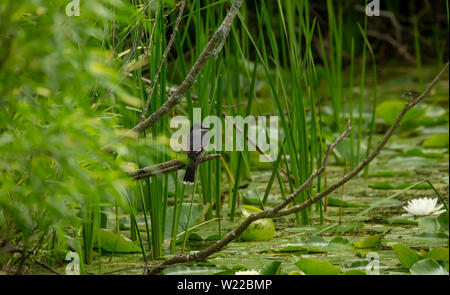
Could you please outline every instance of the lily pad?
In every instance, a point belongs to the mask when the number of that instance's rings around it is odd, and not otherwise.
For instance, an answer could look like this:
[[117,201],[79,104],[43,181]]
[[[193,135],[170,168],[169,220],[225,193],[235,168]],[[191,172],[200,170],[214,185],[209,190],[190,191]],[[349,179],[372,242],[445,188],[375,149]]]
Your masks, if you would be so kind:
[[[243,200],[244,204],[256,206],[261,206],[263,200],[264,194],[265,193],[254,190],[249,190],[244,193]],[[275,200],[269,196],[267,200],[266,205],[276,205],[280,203],[281,201],[279,200]]]
[[392,167],[396,167],[397,169],[406,168],[410,170],[414,167],[420,167],[434,165],[437,163],[437,159],[426,158],[420,157],[396,157],[388,160],[387,165],[391,166]]
[[[192,204],[192,210],[189,218],[189,211],[191,210],[191,203],[185,203],[181,206],[180,219],[178,225],[177,234],[181,233],[185,231],[187,226],[188,229],[194,226],[198,221],[202,215],[203,210],[205,207],[205,205],[196,203]],[[172,234],[172,227],[173,221],[174,207],[170,207],[167,211],[166,224],[166,228],[165,237],[166,241],[170,239]],[[189,226],[187,224],[189,219]]]
[[415,237],[432,240],[443,240],[448,241],[449,237],[448,234],[444,233],[445,232],[433,233],[427,232],[423,232],[418,234],[412,235]]
[[366,238],[361,241],[353,243],[354,246],[359,249],[372,248],[374,248],[381,244],[382,239],[384,236],[384,234],[375,234],[377,235],[370,236],[367,238]]
[[405,157],[415,157],[434,158],[442,158],[444,155],[441,153],[429,152],[425,152],[419,148],[413,148],[405,151],[404,154]]
[[415,275],[448,275],[448,273],[436,260],[432,259],[425,259],[417,262],[411,267],[410,272]]
[[279,275],[281,270],[281,262],[279,261],[273,261],[271,262],[270,262],[264,266],[260,273],[262,275]]
[[[395,184],[384,182],[377,182],[368,185],[370,188],[384,190],[400,190],[405,189],[415,184],[413,183],[403,183]],[[430,188],[428,184],[424,183],[422,184],[417,185],[412,189],[428,189]]]
[[[344,140],[335,148],[334,153],[338,162],[341,163],[349,162],[352,158],[351,151],[351,142],[350,138],[344,138]],[[353,159],[358,162],[364,160],[364,156],[366,153],[367,148],[364,144],[360,144],[360,159]],[[354,147],[355,152],[357,149],[357,143],[355,140]],[[354,154],[353,157],[357,157]]]
[[354,248],[353,244],[347,239],[342,237],[337,237],[330,241],[330,242],[326,248],[330,250],[349,250]]
[[248,269],[246,266],[242,265],[234,265],[230,268],[225,266],[226,267],[220,267],[224,269],[223,271],[216,272],[213,274],[218,275],[236,275],[234,274],[238,271],[244,271]]
[[439,231],[440,227],[440,223],[437,218],[437,217],[428,216],[426,217],[420,218],[418,221],[419,228],[424,231],[431,232],[435,232]]
[[289,244],[277,250],[279,252],[295,252],[306,251],[310,253],[326,253],[327,251],[326,247],[329,246],[329,242],[321,237],[316,237],[314,236],[310,238],[303,238],[298,242],[293,244]]
[[[383,119],[384,122],[389,125],[392,125],[405,106],[405,101],[397,100],[389,100],[384,102],[377,106],[376,110],[376,114]],[[416,121],[420,118],[425,115],[426,109],[415,108],[406,113],[403,119],[403,124],[406,125],[414,121]]]
[[412,224],[417,225],[418,223],[418,221],[413,217],[415,216],[396,216],[394,217],[388,218],[386,219],[386,223],[391,224]]
[[323,261],[311,258],[302,258],[295,263],[296,266],[306,274],[309,275],[336,275],[340,273],[341,269],[327,261]]
[[446,262],[444,261],[449,261],[449,248],[442,247],[438,247],[432,249],[428,252],[423,255],[424,258],[428,258],[438,260],[436,261],[441,261]]
[[96,241],[94,244],[94,248],[100,248],[104,251],[112,253],[137,253],[142,252],[141,248],[133,242],[124,236],[105,229],[98,229],[96,237]]
[[[267,219],[262,219],[252,222],[248,228],[241,234],[240,239],[246,241],[257,241],[272,240],[275,235],[275,224],[271,218],[265,218]],[[243,208],[242,213],[243,211],[243,217],[241,221],[251,214],[250,207],[249,209],[247,205],[247,209]],[[259,210],[257,207],[253,209]]]
[[167,275],[210,275],[214,273],[214,268],[197,266],[188,267],[186,266],[176,266],[168,268],[162,272],[162,274]]
[[[131,228],[131,218],[128,216],[124,217],[121,217],[119,220],[119,228],[122,230],[130,230]],[[142,232],[146,232],[145,218],[143,217],[136,217],[136,221],[138,228],[139,231]],[[150,219],[148,219],[148,223],[150,227]]]
[[376,171],[378,172],[369,173],[368,177],[374,177],[372,178],[383,177],[393,177],[397,175],[397,172],[393,171]]
[[328,206],[343,207],[360,207],[363,205],[359,204],[350,202],[338,199],[338,198],[329,197],[328,200],[327,204]]
[[358,223],[354,223],[350,222],[348,223],[344,223],[335,227],[334,231],[338,233],[342,233],[355,232],[359,230],[362,226],[364,224],[360,222]]
[[448,110],[445,109],[439,106],[428,106],[427,109],[425,116],[421,119],[420,124],[427,126],[434,126],[448,122],[449,118],[448,114]]
[[445,212],[440,215],[439,215],[438,219],[442,228],[447,228],[448,230],[449,226],[449,212],[447,212],[449,211]]
[[410,269],[414,264],[422,259],[422,257],[417,253],[411,249],[407,247],[402,244],[397,244],[392,246],[399,260],[403,267],[407,268],[405,269]]
[[423,142],[422,146],[426,148],[448,148],[449,146],[449,133],[443,133],[434,136],[428,139]]

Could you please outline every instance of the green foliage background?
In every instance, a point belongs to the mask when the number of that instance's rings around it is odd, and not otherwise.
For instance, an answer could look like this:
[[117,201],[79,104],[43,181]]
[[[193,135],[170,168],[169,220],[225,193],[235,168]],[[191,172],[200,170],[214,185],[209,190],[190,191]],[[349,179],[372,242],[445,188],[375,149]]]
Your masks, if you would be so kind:
[[68,2],[63,0],[45,1],[28,0],[24,1],[1,1],[0,6],[0,218],[0,240],[23,243],[25,247],[32,248],[38,239],[53,229],[62,236],[62,225],[78,226],[86,216],[78,215],[80,207],[121,200],[120,192],[128,181],[115,154],[127,154],[127,147],[118,141],[118,118],[110,111],[120,99],[129,99],[127,92],[120,85],[120,67],[112,61],[111,51],[101,49],[108,40],[104,38],[104,29],[111,20],[111,5],[120,5],[123,13],[128,12],[122,1],[82,1],[83,18],[66,16],[65,9]]

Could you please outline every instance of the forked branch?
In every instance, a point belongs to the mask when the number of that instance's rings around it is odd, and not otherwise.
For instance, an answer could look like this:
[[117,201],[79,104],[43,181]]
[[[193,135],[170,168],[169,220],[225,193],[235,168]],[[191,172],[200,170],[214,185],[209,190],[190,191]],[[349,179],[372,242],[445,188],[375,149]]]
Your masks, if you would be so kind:
[[302,186],[281,204],[271,209],[256,213],[254,213],[249,216],[234,230],[226,234],[223,238],[207,248],[194,254],[191,254],[174,256],[155,266],[149,268],[147,274],[157,274],[169,266],[176,264],[197,261],[203,261],[212,254],[219,251],[232,241],[241,235],[248,227],[254,221],[275,216],[278,212],[292,202],[293,202],[296,197],[311,184],[313,180],[325,170],[328,163],[329,155],[338,144],[346,137],[350,134],[351,127],[348,121],[348,126],[345,132],[333,143],[329,145],[321,167],[318,171],[314,172]]
[[343,177],[337,182],[323,191],[317,194],[313,197],[303,203],[288,209],[279,212],[276,216],[283,216],[298,212],[308,207],[327,195],[339,188],[361,172],[363,170],[376,158],[392,136],[395,131],[400,125],[402,120],[408,111],[414,107],[424,99],[431,91],[437,83],[449,69],[449,64],[448,61],[442,70],[428,86],[422,94],[416,97],[410,97],[406,103],[402,111],[398,116],[396,120],[386,133],[383,138],[372,152],[353,170]]
[[282,203],[273,208],[260,212],[254,213],[249,216],[236,228],[227,234],[220,240],[203,250],[193,254],[179,255],[173,256],[162,262],[149,268],[147,274],[157,274],[168,267],[176,264],[199,261],[203,261],[212,254],[218,252],[231,242],[239,237],[248,227],[253,222],[260,219],[271,218],[288,215],[302,210],[310,206],[325,196],[343,185],[362,171],[380,152],[392,136],[394,132],[399,126],[406,113],[424,99],[448,70],[449,64],[448,62],[443,69],[429,85],[425,91],[421,95],[416,98],[409,98],[404,108],[397,118],[395,122],[386,133],[384,137],[371,154],[363,161],[356,168],[333,185],[301,204],[288,209],[284,209],[321,174],[325,171],[328,163],[329,155],[333,150],[345,137],[349,135],[351,128],[349,123],[345,132],[333,143],[329,145],[323,160],[322,167],[311,175],[302,186]]

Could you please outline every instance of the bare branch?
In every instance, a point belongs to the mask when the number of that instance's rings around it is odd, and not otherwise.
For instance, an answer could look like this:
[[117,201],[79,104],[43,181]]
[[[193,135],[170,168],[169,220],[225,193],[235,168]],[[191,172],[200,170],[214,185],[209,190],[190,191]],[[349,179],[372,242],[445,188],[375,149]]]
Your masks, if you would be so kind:
[[176,34],[178,33],[179,29],[179,25],[180,25],[184,10],[186,6],[186,0],[181,0],[180,3],[180,7],[179,14],[176,20],[175,26],[165,51],[160,62],[153,80],[152,87],[148,95],[146,103],[141,115],[139,122],[142,122],[145,118],[146,115],[153,95],[157,84],[162,67],[170,51],[175,40]]
[[328,163],[329,155],[334,149],[343,139],[349,135],[352,128],[350,125],[350,121],[348,121],[346,130],[336,141],[329,145],[325,154],[321,168],[313,173],[292,195],[283,202],[272,209],[272,213],[276,213],[287,206],[289,204],[304,190],[311,184],[314,179],[315,179],[325,171]]
[[140,133],[148,128],[153,126],[164,116],[180,102],[184,93],[192,87],[201,71],[211,57],[217,55],[220,50],[222,45],[221,41],[224,41],[228,36],[232,24],[242,4],[243,0],[235,0],[225,18],[208,43],[183,82],[181,84],[174,93],[171,94],[166,102],[157,110],[145,120],[134,127],[132,131]]
[[[128,173],[133,179],[138,180],[156,176],[172,173],[172,172],[186,168],[187,164],[181,160],[177,159],[147,167]],[[208,155],[203,158],[201,162],[204,162],[219,158],[223,155],[217,154],[211,154],[213,155]]]
[[426,97],[437,83],[449,69],[449,63],[447,62],[443,69],[428,86],[422,94],[416,98],[411,98],[406,103],[404,108],[378,145],[376,147],[357,167],[334,184],[303,203],[286,210],[280,211],[277,216],[283,216],[298,212],[306,208],[337,189],[346,183],[361,172],[366,167],[367,167],[372,160],[376,158],[386,144],[392,136],[394,132],[400,125],[403,118],[408,111],[415,106]]

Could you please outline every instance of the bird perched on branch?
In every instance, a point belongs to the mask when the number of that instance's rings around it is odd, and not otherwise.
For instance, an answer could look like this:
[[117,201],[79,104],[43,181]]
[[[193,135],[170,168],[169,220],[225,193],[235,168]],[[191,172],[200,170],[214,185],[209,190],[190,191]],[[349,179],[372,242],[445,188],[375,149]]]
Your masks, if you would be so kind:
[[194,184],[196,172],[199,165],[204,157],[207,145],[208,145],[210,136],[209,135],[209,129],[200,123],[195,123],[190,131],[187,142],[188,144],[187,154],[190,161],[185,174],[183,181],[186,184]]

